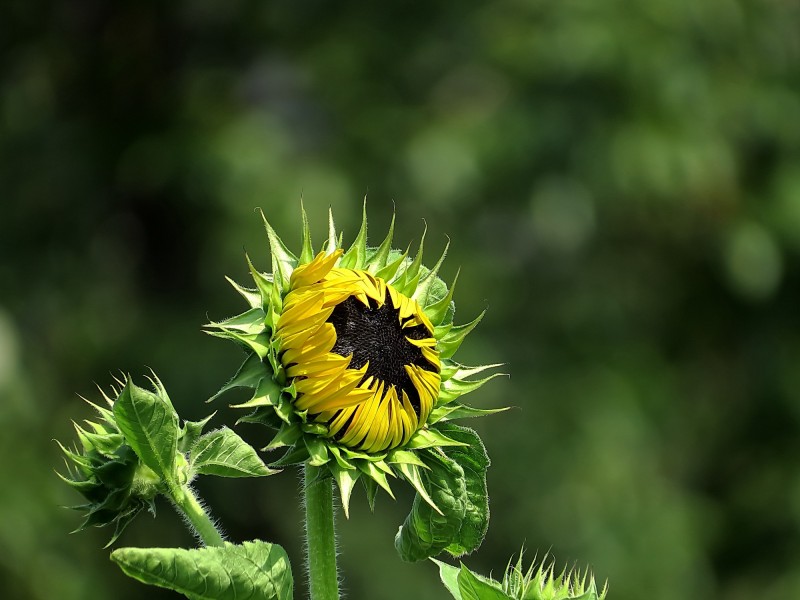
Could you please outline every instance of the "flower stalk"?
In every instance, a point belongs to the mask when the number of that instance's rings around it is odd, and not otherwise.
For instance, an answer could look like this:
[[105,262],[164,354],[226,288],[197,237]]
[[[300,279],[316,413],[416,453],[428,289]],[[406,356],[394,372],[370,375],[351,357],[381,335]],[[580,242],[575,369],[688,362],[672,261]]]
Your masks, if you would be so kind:
[[182,514],[191,526],[205,546],[212,547],[220,547],[224,546],[224,539],[212,520],[204,509],[202,505],[191,489],[187,484],[170,491],[170,495],[176,507]]
[[306,513],[306,530],[307,564],[311,600],[338,600],[339,596],[333,504],[332,480],[328,477],[323,476],[323,469],[306,463],[304,487]]

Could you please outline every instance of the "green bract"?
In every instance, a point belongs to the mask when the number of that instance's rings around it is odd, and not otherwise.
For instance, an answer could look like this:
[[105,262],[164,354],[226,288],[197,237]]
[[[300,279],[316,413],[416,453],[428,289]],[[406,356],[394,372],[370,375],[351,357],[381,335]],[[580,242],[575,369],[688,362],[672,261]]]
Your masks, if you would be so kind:
[[[498,374],[473,379],[477,375],[498,365],[467,367],[455,361],[453,355],[484,314],[461,326],[454,323],[453,289],[437,276],[447,249],[431,269],[422,264],[424,236],[414,257],[392,248],[394,220],[379,247],[368,246],[366,210],[356,240],[346,250],[329,214],[329,234],[321,252],[314,254],[306,214],[302,210],[303,232],[300,254],[292,254],[264,217],[272,258],[272,273],[262,273],[249,262],[254,288],[229,281],[248,303],[248,310],[229,319],[207,325],[210,334],[235,341],[248,355],[236,375],[213,397],[240,386],[254,390],[251,398],[235,407],[252,411],[240,421],[264,424],[277,431],[265,450],[286,449],[272,467],[307,464],[327,470],[338,484],[345,513],[349,514],[349,499],[357,481],[362,481],[372,507],[379,487],[391,494],[390,480],[402,479],[413,485],[418,497],[396,544],[402,558],[419,560],[446,550],[458,556],[479,546],[488,525],[485,473],[489,463],[478,436],[472,430],[452,425],[449,420],[498,412],[470,407],[460,402],[463,395],[478,388]],[[446,482],[452,492],[443,495],[439,486]]]

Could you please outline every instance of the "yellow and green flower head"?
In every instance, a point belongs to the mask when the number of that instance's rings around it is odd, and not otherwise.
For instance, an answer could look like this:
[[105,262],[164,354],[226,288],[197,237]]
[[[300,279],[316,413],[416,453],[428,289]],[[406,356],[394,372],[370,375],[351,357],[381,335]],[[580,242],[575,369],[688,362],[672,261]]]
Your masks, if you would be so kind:
[[297,394],[294,407],[313,416],[314,421],[328,426],[328,436],[342,445],[374,453],[404,445],[427,419],[439,394],[441,365],[434,335],[434,327],[417,301],[402,294],[395,287],[366,270],[335,267],[343,252],[338,249],[328,255],[321,251],[311,263],[299,266],[291,275],[289,290],[275,331],[280,349],[279,356],[288,376],[294,381]]
[[400,477],[410,482],[429,506],[440,513],[440,508],[427,490],[423,475],[431,459],[449,460],[444,449],[471,445],[462,435],[466,430],[450,423],[451,419],[492,413],[460,404],[460,397],[493,378],[469,379],[494,365],[468,368],[452,360],[455,352],[483,315],[464,325],[454,325],[453,286],[448,286],[437,276],[448,248],[431,269],[422,264],[424,236],[414,257],[392,248],[394,220],[379,247],[368,247],[366,213],[354,242],[345,250],[330,216],[328,239],[319,253],[313,250],[306,214],[303,210],[303,238],[299,255],[291,253],[264,218],[272,256],[272,274],[266,274],[249,265],[255,285],[253,289],[231,282],[249,304],[249,310],[230,319],[210,324],[210,333],[240,342],[249,355],[237,374],[218,394],[239,386],[255,389],[253,398],[237,407],[254,409],[243,421],[263,423],[278,430],[268,449],[287,447],[286,453],[274,466],[297,464],[327,465],[340,487],[346,512],[353,485],[359,478],[366,486],[371,503],[378,485],[391,493],[388,477]]

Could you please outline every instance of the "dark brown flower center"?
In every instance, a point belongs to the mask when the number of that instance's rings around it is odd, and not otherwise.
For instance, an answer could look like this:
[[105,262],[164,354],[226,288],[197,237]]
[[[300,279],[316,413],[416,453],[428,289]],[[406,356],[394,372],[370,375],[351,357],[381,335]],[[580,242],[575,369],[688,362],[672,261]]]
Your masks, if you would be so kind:
[[371,298],[369,308],[356,298],[351,296],[335,307],[329,321],[334,327],[337,338],[332,352],[345,357],[352,355],[350,369],[358,369],[369,363],[365,377],[374,377],[385,382],[387,388],[390,383],[406,392],[415,411],[419,414],[420,404],[419,393],[406,372],[405,365],[416,365],[428,371],[436,371],[436,367],[423,356],[420,348],[410,343],[407,338],[418,340],[432,337],[432,333],[423,325],[403,328],[398,309],[394,308],[387,290],[385,301],[379,308],[376,301]]

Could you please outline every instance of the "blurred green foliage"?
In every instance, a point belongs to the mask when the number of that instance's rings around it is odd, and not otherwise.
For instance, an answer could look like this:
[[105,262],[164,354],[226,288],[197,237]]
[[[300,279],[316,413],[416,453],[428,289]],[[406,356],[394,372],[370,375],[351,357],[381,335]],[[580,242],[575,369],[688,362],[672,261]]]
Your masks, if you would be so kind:
[[[123,578],[101,549],[110,532],[68,534],[80,517],[58,507],[80,501],[52,472],[60,459],[52,438],[72,439],[69,421],[91,415],[76,393],[96,398],[90,382],[108,384],[116,368],[141,376],[148,364],[160,375],[183,417],[195,420],[218,408],[217,426],[235,419],[222,403],[203,405],[241,360],[229,347],[199,333],[199,324],[243,308],[221,276],[246,280],[243,247],[266,269],[266,242],[255,207],[261,207],[287,242],[300,239],[299,199],[302,195],[318,241],[323,239],[326,208],[332,206],[347,237],[356,234],[361,198],[367,191],[373,231],[385,231],[394,201],[398,214],[397,241],[419,239],[421,217],[427,221],[432,256],[448,234],[454,241],[443,275],[452,278],[459,264],[458,315],[463,322],[489,304],[488,316],[462,350],[464,362],[506,361],[511,378],[480,390],[479,406],[517,405],[520,409],[477,423],[494,463],[488,474],[493,516],[482,551],[466,560],[473,570],[499,572],[522,542],[565,563],[590,564],[616,600],[695,598],[776,600],[800,596],[800,35],[800,4],[777,0],[604,0],[387,3],[140,1],[6,0],[0,8],[0,349],[0,596],[20,600],[163,597]],[[359,497],[340,527],[344,583],[352,598],[444,598],[434,565],[405,565],[394,555],[393,536],[412,500],[400,493],[396,503],[382,497],[373,516]],[[284,544],[300,574],[300,516],[296,477],[287,473],[265,480],[200,483],[200,491],[235,541],[259,538]],[[169,505],[159,505],[158,520],[143,516],[120,540],[125,545],[192,545]],[[265,432],[243,426],[240,432],[258,446]]]

